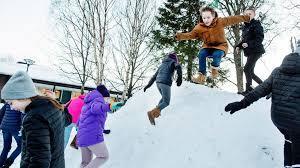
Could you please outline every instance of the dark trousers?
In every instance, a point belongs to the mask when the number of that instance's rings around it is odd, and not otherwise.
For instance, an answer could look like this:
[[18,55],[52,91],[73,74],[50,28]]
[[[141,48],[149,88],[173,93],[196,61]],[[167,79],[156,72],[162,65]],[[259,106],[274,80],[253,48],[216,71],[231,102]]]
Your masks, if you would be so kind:
[[17,144],[17,147],[10,156],[9,159],[11,159],[13,161],[21,152],[21,143],[22,139],[18,132],[7,132],[3,131],[3,140],[4,144],[3,145],[3,149],[1,153],[0,160],[0,166],[2,166],[7,158],[7,156],[11,148],[12,140],[12,138],[13,136]]
[[251,55],[247,56],[247,60],[245,65],[244,68],[245,75],[246,79],[246,90],[248,90],[252,84],[252,80],[253,80],[259,84],[261,84],[263,82],[256,74],[255,76],[254,69],[257,61],[261,56],[261,54],[257,54],[259,55]]
[[279,129],[279,131],[283,134],[285,139],[284,148],[284,166],[290,166],[298,164],[300,164],[300,131],[299,133],[291,132],[288,131],[283,129]]

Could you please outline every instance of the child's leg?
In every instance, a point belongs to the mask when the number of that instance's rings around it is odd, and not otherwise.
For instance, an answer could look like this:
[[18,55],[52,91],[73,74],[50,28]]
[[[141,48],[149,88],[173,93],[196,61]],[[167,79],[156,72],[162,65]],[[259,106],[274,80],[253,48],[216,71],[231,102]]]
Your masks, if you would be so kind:
[[109,154],[105,143],[103,142],[87,147],[92,151],[92,153],[96,155],[96,157],[84,168],[94,168],[99,167],[105,163],[108,159],[109,158]]
[[81,163],[80,168],[84,168],[91,162],[93,155],[92,151],[87,147],[80,147],[82,158],[82,159]]
[[199,72],[200,72],[204,75],[206,75],[206,58],[209,54],[209,49],[204,48],[202,49],[201,49],[198,55],[199,61]]
[[171,88],[170,86],[165,84],[157,83],[157,87],[158,87],[162,96],[162,98],[159,104],[158,105],[158,106],[161,112],[161,110],[162,110],[169,105],[170,101],[171,92]]
[[3,149],[1,153],[0,160],[0,166],[3,166],[4,163],[7,158],[7,156],[11,148],[12,139],[12,135],[8,132],[4,132],[3,130],[2,134],[3,132],[3,139],[4,143],[3,145]]
[[226,53],[222,50],[216,49],[212,52],[213,62],[211,64],[213,67],[218,68],[220,65],[221,59],[224,55]]
[[[160,94],[162,95],[162,90],[159,86],[157,82],[157,87]],[[163,99],[161,98],[158,104],[161,104],[163,101]]]
[[284,146],[284,166],[291,166],[292,164],[292,143],[291,138],[289,134],[286,130],[280,129],[278,130],[283,134],[285,139]]
[[64,136],[64,148],[66,148],[67,144],[68,144],[71,132],[74,125],[75,124],[70,124],[69,126],[65,127]]
[[10,156],[9,159],[10,157],[11,161],[14,161],[21,152],[22,137],[22,135],[21,137],[17,131],[16,133],[12,134],[17,144],[17,147]]
[[294,133],[296,132],[292,133],[291,137],[292,139],[292,155],[293,163],[293,167],[298,167],[296,166],[300,167],[300,133]]

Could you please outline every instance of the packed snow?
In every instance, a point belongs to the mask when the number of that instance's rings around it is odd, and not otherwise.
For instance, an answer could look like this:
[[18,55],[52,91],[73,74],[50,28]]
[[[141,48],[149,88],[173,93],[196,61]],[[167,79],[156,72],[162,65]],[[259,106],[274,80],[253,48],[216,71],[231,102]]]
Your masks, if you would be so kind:
[[[115,113],[108,115],[107,126],[112,131],[109,135],[105,135],[105,141],[108,147],[110,155],[109,161],[102,167],[107,168],[180,168],[184,167],[189,168],[268,168],[281,168],[283,164],[283,137],[273,124],[270,118],[270,109],[271,101],[263,98],[256,102],[246,109],[239,111],[232,115],[224,112],[224,108],[227,103],[241,100],[243,96],[216,89],[207,88],[207,87],[184,82],[181,87],[173,86],[172,91],[171,103],[167,108],[163,110],[160,118],[156,120],[156,126],[151,126],[145,113],[155,107],[160,98],[160,95],[155,84],[145,92],[140,91],[133,95],[127,102],[125,106]],[[81,159],[80,150],[76,150],[68,146],[65,152],[66,168],[74,168],[79,167]],[[19,167],[20,155],[14,164],[15,167]]]

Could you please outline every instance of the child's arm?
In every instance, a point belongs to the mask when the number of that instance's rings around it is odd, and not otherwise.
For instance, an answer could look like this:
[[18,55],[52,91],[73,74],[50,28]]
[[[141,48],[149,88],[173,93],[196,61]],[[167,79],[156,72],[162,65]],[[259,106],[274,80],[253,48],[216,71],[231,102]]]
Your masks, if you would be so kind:
[[155,81],[158,73],[158,69],[156,72],[152,77],[148,83],[144,88],[144,93],[146,90],[147,89],[150,87],[151,87],[151,86]]
[[250,22],[250,17],[247,15],[235,15],[237,16],[232,16],[221,18],[220,17],[220,21],[223,26],[224,27],[225,27],[237,24],[243,22]]
[[258,86],[252,91],[245,96],[241,101],[234,102],[227,105],[226,104],[225,110],[226,112],[230,112],[230,114],[232,114],[251,105],[252,103],[265,96],[271,93],[272,89],[273,77],[279,70],[277,67],[268,78],[267,80],[266,80]]
[[201,33],[200,29],[200,25],[198,23],[198,26],[197,24],[191,32],[183,33],[177,33],[175,37],[177,41],[184,40],[197,39],[201,39],[200,34]]
[[256,101],[262,97],[264,97],[272,92],[273,77],[279,72],[279,69],[277,68],[273,70],[271,75],[265,81],[259,85],[252,91],[248,94],[246,95],[244,99],[251,103],[250,104]]
[[176,64],[175,67],[175,68],[177,72],[177,82],[176,80],[177,86],[180,86],[182,83],[182,68],[180,64]]

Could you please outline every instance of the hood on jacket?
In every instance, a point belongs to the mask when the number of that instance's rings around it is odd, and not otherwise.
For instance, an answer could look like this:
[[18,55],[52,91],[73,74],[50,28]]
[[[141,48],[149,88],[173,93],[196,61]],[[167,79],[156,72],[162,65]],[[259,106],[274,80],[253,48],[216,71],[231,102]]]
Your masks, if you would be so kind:
[[104,101],[104,99],[100,92],[96,91],[98,90],[94,90],[92,91],[86,95],[84,99],[84,103],[88,103],[94,100],[95,99],[102,100],[103,103]]
[[292,53],[288,55],[284,58],[280,67],[280,71],[284,73],[291,74],[300,74],[300,54],[298,53]]

